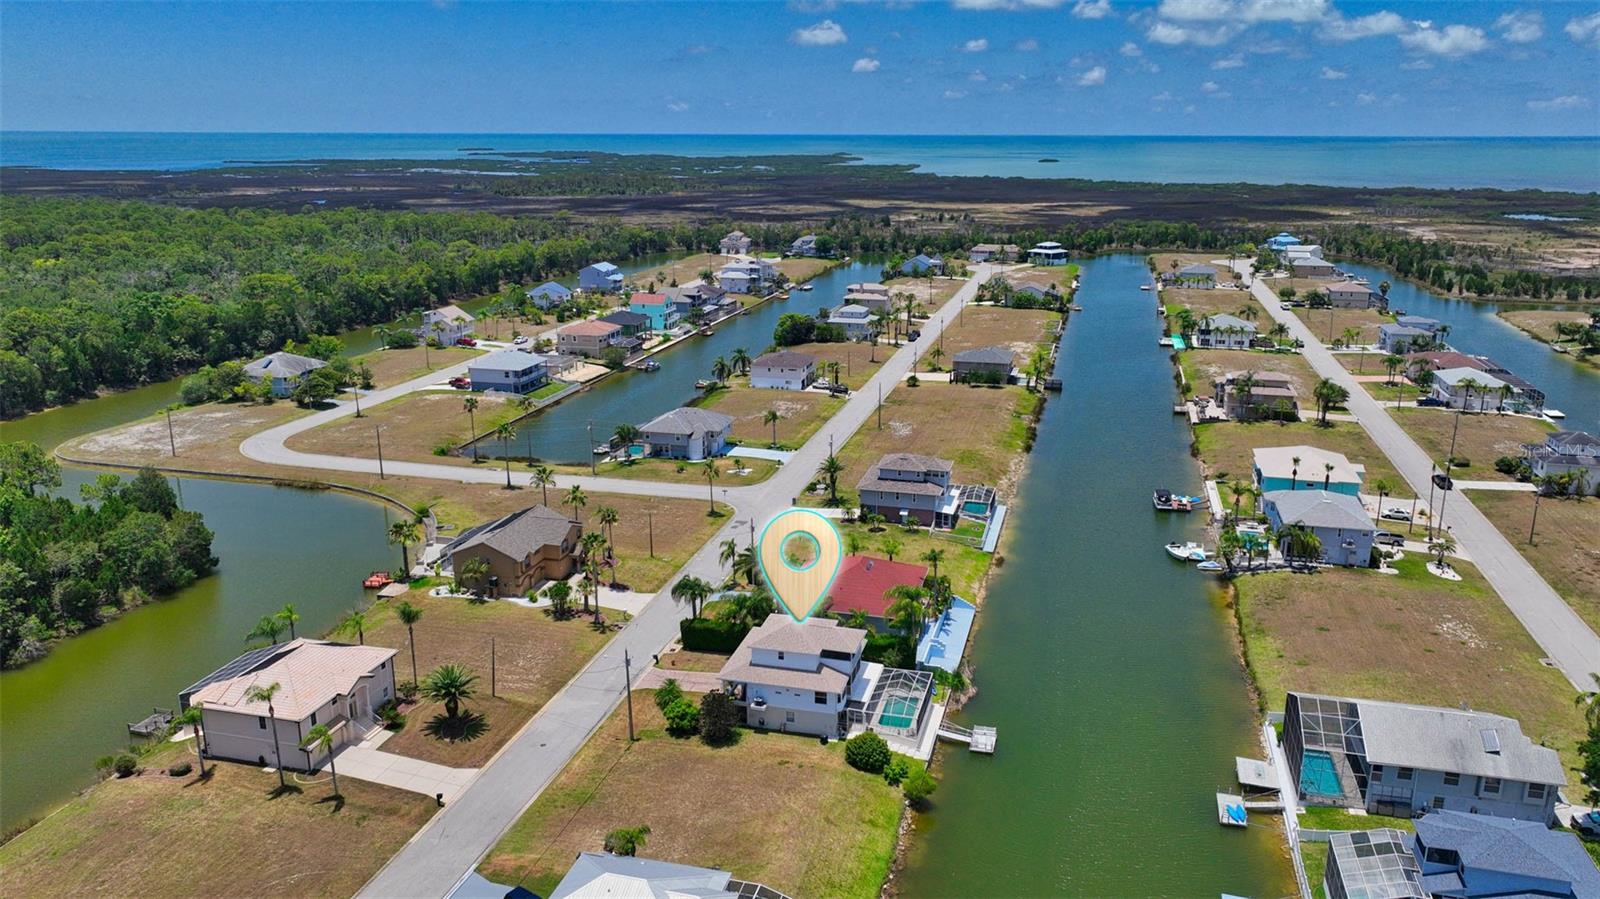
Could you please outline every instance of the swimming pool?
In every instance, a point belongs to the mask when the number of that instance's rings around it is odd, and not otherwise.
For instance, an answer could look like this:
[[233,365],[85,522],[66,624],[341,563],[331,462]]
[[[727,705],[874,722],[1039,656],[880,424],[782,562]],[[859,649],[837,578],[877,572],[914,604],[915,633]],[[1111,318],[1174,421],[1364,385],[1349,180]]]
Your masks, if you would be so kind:
[[976,517],[987,517],[990,513],[990,506],[987,502],[973,501],[965,501],[962,506],[962,510],[965,514]]
[[1329,752],[1318,750],[1306,750],[1302,755],[1300,779],[1300,790],[1303,796],[1342,797],[1343,791],[1337,769]]
[[903,729],[912,727],[916,719],[919,699],[914,697],[902,697],[896,696],[887,699],[878,717],[878,723],[883,726]]

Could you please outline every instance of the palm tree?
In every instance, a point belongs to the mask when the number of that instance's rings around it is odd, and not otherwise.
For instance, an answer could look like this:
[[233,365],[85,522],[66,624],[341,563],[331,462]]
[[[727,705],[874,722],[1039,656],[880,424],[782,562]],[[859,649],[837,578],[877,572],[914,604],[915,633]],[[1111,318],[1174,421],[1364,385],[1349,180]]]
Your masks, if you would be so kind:
[[613,433],[613,440],[619,447],[625,447],[639,440],[643,434],[636,425],[625,423],[617,426]]
[[887,594],[895,599],[886,612],[897,626],[904,630],[911,644],[915,645],[920,636],[921,625],[926,615],[927,590],[919,586],[902,584],[892,587]]
[[580,486],[574,485],[568,491],[563,503],[571,508],[571,516],[575,521],[578,516],[577,510],[587,505],[587,498]]
[[387,535],[388,542],[392,545],[399,545],[402,551],[402,578],[409,577],[410,569],[408,551],[408,545],[420,540],[420,528],[414,521],[396,521],[390,525]]
[[[583,561],[581,583],[586,593],[585,602],[585,608],[592,611],[594,623],[599,626],[601,608],[598,601],[598,588],[600,584],[600,561],[591,555]],[[591,596],[593,601],[591,608],[590,601]]]
[[182,726],[193,727],[195,734],[195,748],[199,765],[199,777],[204,779],[206,775],[206,769],[204,755],[202,750],[203,730],[203,708],[197,703],[190,706],[174,719],[174,723]]
[[733,369],[724,357],[719,355],[714,361],[712,365],[712,370],[713,378],[719,382],[725,381],[731,376]]
[[1349,400],[1349,391],[1329,378],[1322,378],[1314,388],[1313,393],[1318,405],[1319,415],[1319,425],[1328,426],[1327,414],[1332,406],[1343,404]]
[[935,346],[929,351],[928,356],[932,363],[932,369],[938,370],[940,361],[945,354],[941,347]]
[[412,682],[416,682],[418,675],[418,671],[415,646],[414,626],[421,618],[423,614],[421,609],[403,601],[396,606],[395,610],[398,620],[407,627],[408,635],[408,640],[413,670]]
[[1372,485],[1373,489],[1377,492],[1378,500],[1378,510],[1380,517],[1383,511],[1383,502],[1386,496],[1393,492],[1393,484],[1385,478],[1377,478]]
[[1236,317],[1252,322],[1256,321],[1259,315],[1257,307],[1254,303],[1250,303],[1243,306],[1235,313]]
[[835,455],[829,454],[819,466],[818,473],[827,479],[830,497],[829,502],[830,506],[837,506],[839,502],[837,487],[838,478],[844,471],[844,465]]
[[1297,455],[1292,457],[1291,484],[1291,490],[1297,489],[1298,483],[1298,467],[1302,459]]
[[1229,528],[1222,533],[1219,538],[1217,553],[1227,567],[1230,573],[1235,570],[1235,557],[1244,547],[1244,543],[1236,530]]
[[275,615],[268,615],[261,618],[255,626],[246,636],[246,640],[264,639],[271,644],[277,644],[285,628],[284,622]]
[[506,484],[505,489],[514,489],[510,475],[510,442],[516,435],[517,431],[514,425],[507,421],[496,425],[493,432],[495,437],[502,443],[502,449],[505,467]]
[[920,560],[930,564],[932,578],[938,579],[938,569],[939,563],[945,558],[945,550],[934,548],[927,551],[921,555]]
[[718,619],[740,628],[751,627],[763,621],[777,609],[771,593],[762,585],[748,592],[731,594],[724,598],[724,604],[717,612]]
[[317,724],[309,729],[300,745],[303,749],[311,747],[327,753],[327,759],[332,781],[333,796],[337,797],[341,795],[338,784],[336,768],[332,751],[333,745],[332,733],[325,724]]
[[274,616],[288,627],[291,640],[296,639],[296,623],[300,620],[300,616],[293,604],[285,604]]
[[774,448],[778,445],[777,432],[777,424],[781,417],[775,409],[767,409],[763,415],[763,423],[771,426],[772,430],[772,439],[771,444]]
[[691,576],[684,576],[672,588],[671,594],[674,599],[680,601],[688,601],[691,605],[691,618],[698,618],[701,604],[711,596],[713,589],[711,585],[702,579]]
[[473,458],[474,462],[478,462],[478,452],[476,440],[477,433],[475,427],[475,411],[479,405],[479,399],[474,396],[467,396],[463,402],[463,407],[469,416],[469,438],[472,442]]
[[473,697],[476,692],[474,685],[479,677],[462,665],[450,663],[438,666],[419,684],[420,691],[428,700],[444,704],[446,719],[459,719],[461,702]]
[[253,685],[247,691],[245,697],[248,702],[254,702],[265,703],[267,707],[267,714],[280,784],[280,790],[286,788],[279,744],[273,699],[280,686],[279,682],[274,682],[267,686]]
[[542,494],[542,504],[548,507],[548,487],[555,484],[555,476],[553,471],[548,465],[540,464],[533,468],[531,479],[532,483],[540,487]]
[[1029,370],[1030,386],[1036,387],[1041,384],[1050,360],[1049,351],[1042,347],[1035,347],[1030,357]]
[[1330,462],[1324,462],[1325,473],[1323,490],[1326,491],[1328,490],[1331,478],[1331,474],[1334,469],[1334,465]]
[[483,594],[487,587],[487,581],[490,571],[488,560],[482,557],[475,556],[462,561],[456,572],[456,577],[459,584],[465,585],[476,594]]
[[715,502],[714,483],[720,476],[720,471],[713,460],[708,459],[704,464],[703,476],[708,483],[709,513],[714,515],[716,511]]
[[726,566],[737,556],[739,550],[736,541],[732,538],[727,538],[722,541],[719,546],[719,564]]
[[880,548],[892,563],[896,554],[900,552],[903,547],[902,542],[891,534],[883,537],[880,543]]
[[344,636],[354,632],[358,637],[358,643],[364,646],[364,629],[372,623],[366,611],[359,609],[355,609],[345,615],[334,628],[333,634]]
[[730,358],[734,370],[741,374],[748,373],[752,363],[752,359],[744,348],[740,347],[734,349]]
[[1254,396],[1253,389],[1256,384],[1256,376],[1253,370],[1248,370],[1233,380],[1233,391],[1240,409],[1242,418],[1249,421],[1254,405]]
[[1268,336],[1274,340],[1275,344],[1280,342],[1289,336],[1289,330],[1287,326],[1281,322],[1277,322],[1268,332]]
[[1242,499],[1249,494],[1253,486],[1249,483],[1235,479],[1227,483],[1227,487],[1233,499],[1232,508],[1232,519],[1236,524],[1239,519],[1239,509]]
[[1450,533],[1441,529],[1436,538],[1429,548],[1431,553],[1437,557],[1437,567],[1441,570],[1449,570],[1445,559],[1456,551],[1456,541]]
[[620,514],[617,509],[609,506],[602,506],[597,509],[596,520],[605,530],[607,544],[614,543],[614,526],[620,519]]
[[1393,385],[1398,371],[1405,363],[1405,359],[1399,355],[1391,353],[1387,355],[1383,358],[1382,363],[1386,369],[1388,374],[1388,379],[1386,383]]

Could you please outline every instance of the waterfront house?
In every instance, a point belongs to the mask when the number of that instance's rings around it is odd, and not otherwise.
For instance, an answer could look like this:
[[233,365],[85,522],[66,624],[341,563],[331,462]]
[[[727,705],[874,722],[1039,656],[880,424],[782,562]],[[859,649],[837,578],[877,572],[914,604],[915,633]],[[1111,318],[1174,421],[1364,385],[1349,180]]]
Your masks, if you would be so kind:
[[925,566],[852,554],[844,559],[830,589],[827,610],[837,616],[846,617],[857,611],[864,613],[868,624],[874,630],[885,633],[892,630],[888,610],[895,602],[888,592],[898,586],[920,587],[929,573]]
[[854,340],[866,340],[873,331],[872,311],[863,306],[852,304],[844,304],[834,310],[828,319],[828,324],[842,328],[847,339]]
[[1417,819],[1411,856],[1420,869],[1422,889],[1438,899],[1461,897],[1547,897],[1551,899],[1583,899],[1600,896],[1600,871],[1576,834],[1551,830],[1542,822],[1445,810]]
[[1451,351],[1430,351],[1421,353],[1414,353],[1407,356],[1407,374],[1413,378],[1424,367],[1436,371],[1458,368],[1465,368],[1491,375],[1513,388],[1503,407],[1510,411],[1536,413],[1544,408],[1545,398],[1544,392],[1489,357],[1480,355],[1472,355]]
[[[300,748],[311,728],[320,724],[329,727],[335,750],[351,742],[359,742],[376,727],[377,709],[395,698],[394,649],[375,646],[353,646],[304,638],[248,651],[180,692],[180,707],[201,706],[205,756],[262,767],[277,764],[280,755],[284,769],[314,771],[328,756],[319,748]],[[251,687],[279,686],[272,700],[272,716],[269,720],[267,703],[250,699]]]
[[817,236],[813,234],[806,234],[793,241],[789,249],[789,253],[794,256],[815,257],[821,254],[817,244]]
[[901,264],[899,270],[900,274],[907,276],[920,277],[943,274],[944,266],[943,260],[938,257],[931,257],[925,254],[919,254]]
[[996,244],[976,244],[969,252],[969,261],[973,263],[982,263],[990,261],[1010,262],[1018,259],[1021,251],[1019,245],[1009,244],[1004,245]]
[[1284,258],[1291,260],[1299,258],[1323,258],[1324,254],[1322,245],[1300,243],[1281,251]]
[[1168,273],[1163,279],[1169,283],[1179,287],[1201,289],[1208,289],[1216,287],[1216,269],[1209,264],[1195,263],[1180,268],[1173,272]]
[[753,246],[753,240],[743,232],[738,229],[727,234],[719,243],[720,252],[725,255],[739,255],[749,253]]
[[[739,899],[743,897],[767,899],[787,899],[782,894],[761,884],[737,881],[727,871],[607,853],[582,852],[562,879],[548,895],[550,899]],[[509,889],[483,880],[487,886],[481,894],[474,893],[473,899],[503,899],[534,895],[519,889]],[[464,899],[458,891],[453,897]]]
[[855,681],[861,676],[867,631],[842,626],[832,618],[812,617],[799,621],[777,612],[749,632],[718,673],[724,689],[745,712],[745,722],[752,727],[838,738],[848,730],[846,711]]
[[444,547],[439,557],[449,560],[453,575],[459,578],[465,561],[482,558],[488,565],[488,578],[485,583],[469,585],[490,596],[525,596],[544,581],[561,580],[571,576],[577,569],[576,551],[582,534],[581,524],[562,513],[542,505],[535,505],[492,521],[467,529]]
[[1534,477],[1559,476],[1575,472],[1578,476],[1570,492],[1600,495],[1600,437],[1581,431],[1560,431],[1548,435],[1542,444],[1528,444],[1523,446],[1524,454]]
[[1300,799],[1307,804],[1366,809],[1369,813],[1411,818],[1427,811],[1449,810],[1546,823],[1553,819],[1558,790],[1567,783],[1564,767],[1556,751],[1536,744],[1522,733],[1518,720],[1485,712],[1291,692],[1286,699],[1281,743]]
[[893,301],[887,292],[883,293],[847,292],[842,299],[842,305],[851,305],[860,306],[886,317],[893,314]]
[[[1214,383],[1214,400],[1230,419],[1243,420],[1265,417],[1287,420],[1298,419],[1297,399],[1293,379],[1285,374],[1267,371],[1233,371]],[[1248,390],[1243,389],[1248,377]]]
[[1266,247],[1274,252],[1281,252],[1293,246],[1300,244],[1300,240],[1287,232],[1281,232],[1266,241]]
[[1231,349],[1249,349],[1258,334],[1258,328],[1254,323],[1230,314],[1217,314],[1202,318],[1198,323],[1192,341],[1194,346],[1200,348]]
[[1401,355],[1421,349],[1425,349],[1432,346],[1435,338],[1433,332],[1397,323],[1385,323],[1379,326],[1379,347],[1386,352]]
[[588,266],[580,270],[578,278],[579,288],[586,291],[607,293],[621,291],[625,278],[619,267],[609,261],[602,261]]
[[1416,328],[1435,335],[1440,329],[1445,327],[1443,323],[1438,320],[1423,316],[1413,315],[1398,315],[1395,320],[1396,324],[1407,327]]
[[1513,396],[1515,389],[1505,381],[1480,369],[1461,367],[1434,371],[1430,394],[1450,408],[1481,412],[1510,407],[1507,401]]
[[1347,280],[1327,285],[1322,290],[1329,305],[1338,308],[1352,308],[1357,309],[1376,308],[1383,309],[1386,303],[1382,296],[1369,289],[1366,285]]
[[977,380],[987,383],[1003,383],[1011,377],[1014,361],[1013,351],[1008,347],[990,346],[963,351],[955,354],[952,358],[951,381],[962,382]]
[[1321,489],[1306,490],[1282,490],[1263,493],[1265,516],[1272,529],[1280,532],[1288,526],[1300,526],[1311,532],[1320,542],[1320,556],[1316,560],[1326,564],[1353,567],[1366,567],[1370,564],[1376,529],[1358,497]]
[[468,376],[473,391],[493,390],[508,393],[525,394],[542,386],[550,380],[550,374],[546,357],[516,350],[499,350],[473,359],[468,366]]
[[1068,260],[1068,252],[1059,242],[1051,241],[1041,241],[1028,251],[1029,261],[1037,265],[1052,266],[1066,265]]
[[525,297],[538,308],[547,311],[569,301],[573,292],[568,288],[554,281],[548,281],[525,292]]
[[647,446],[648,455],[692,461],[705,461],[723,453],[727,447],[727,441],[734,419],[724,414],[696,407],[681,407],[663,414],[640,426],[642,442]]
[[666,295],[659,293],[635,293],[630,298],[628,311],[648,317],[650,329],[659,332],[668,331],[676,325],[679,319],[676,309]]
[[1264,492],[1287,490],[1324,490],[1358,497],[1365,475],[1364,466],[1352,463],[1342,454],[1307,445],[1291,446],[1258,448],[1253,451],[1253,473],[1256,486]]
[[716,284],[700,279],[696,279],[675,288],[668,288],[663,291],[674,303],[674,307],[680,316],[687,315],[690,309],[697,307],[708,307],[721,304],[727,296],[728,290]]
[[1423,890],[1421,868],[1412,853],[1414,842],[1412,834],[1393,828],[1373,828],[1353,831],[1334,831],[1327,838],[1327,858],[1321,883],[1323,894],[1331,899],[1426,899],[1430,895]]
[[622,338],[622,328],[614,323],[595,320],[568,323],[556,332],[558,350],[563,353],[596,358]]
[[628,310],[618,310],[601,317],[596,321],[617,325],[620,329],[620,339],[637,338],[648,333],[651,329],[651,320],[649,316]]
[[892,453],[882,456],[863,476],[857,484],[862,514],[877,513],[892,522],[903,523],[914,522],[925,526],[952,527],[959,510],[959,496],[951,484],[953,465],[950,461],[924,455],[908,453]]
[[816,380],[816,358],[810,355],[789,351],[778,351],[759,356],[752,362],[750,372],[750,387],[758,388],[804,391]]
[[242,369],[244,375],[249,381],[258,382],[263,378],[270,379],[271,396],[282,398],[290,397],[306,373],[325,367],[328,363],[320,359],[279,351],[248,363]]
[[1316,255],[1297,255],[1286,258],[1286,264],[1291,273],[1296,277],[1305,278],[1331,278],[1337,276],[1337,271],[1333,264]]
[[717,273],[717,281],[727,292],[755,295],[762,293],[765,286],[781,281],[781,274],[775,265],[769,260],[750,257],[743,257],[725,264]]
[[846,294],[873,295],[889,298],[891,291],[889,286],[879,282],[860,282],[847,285]]
[[1058,287],[1053,283],[1039,284],[1032,280],[1024,280],[1025,275],[1007,273],[1003,276],[1005,281],[1010,287],[1013,293],[1025,295],[1037,302],[1060,302],[1061,296]]
[[427,310],[422,313],[422,326],[419,330],[419,337],[424,340],[433,341],[446,346],[452,345],[473,332],[475,320],[471,314],[453,305],[446,305],[435,309]]

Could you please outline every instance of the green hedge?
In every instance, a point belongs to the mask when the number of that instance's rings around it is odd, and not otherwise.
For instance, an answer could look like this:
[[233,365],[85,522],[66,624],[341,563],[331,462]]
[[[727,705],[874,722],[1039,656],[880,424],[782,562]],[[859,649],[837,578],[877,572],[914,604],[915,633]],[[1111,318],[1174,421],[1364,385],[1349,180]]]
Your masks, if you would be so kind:
[[735,650],[748,632],[749,628],[722,621],[702,619],[686,619],[680,622],[680,635],[684,650],[717,653],[730,653]]

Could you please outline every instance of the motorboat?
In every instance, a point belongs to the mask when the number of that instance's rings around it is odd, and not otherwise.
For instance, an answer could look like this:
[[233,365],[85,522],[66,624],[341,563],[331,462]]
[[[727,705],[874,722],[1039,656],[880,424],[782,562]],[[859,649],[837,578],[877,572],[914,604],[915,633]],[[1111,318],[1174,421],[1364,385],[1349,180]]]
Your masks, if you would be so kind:
[[601,445],[593,448],[593,455],[599,457],[611,455],[612,449],[609,445]]
[[1196,568],[1197,570],[1209,572],[1219,572],[1225,569],[1223,564],[1214,560],[1208,560],[1197,563]]
[[647,359],[636,363],[631,366],[634,370],[646,372],[652,372],[660,370],[661,366],[660,363],[652,359]]
[[394,579],[388,571],[372,571],[370,575],[363,580],[363,587],[369,589],[380,589],[393,583]]
[[1148,284],[1143,284],[1145,285],[1141,285],[1139,289],[1142,291],[1150,291],[1152,287]]
[[1169,555],[1178,560],[1187,562],[1191,561],[1196,562],[1206,561],[1210,554],[1199,544],[1191,541],[1182,543],[1175,542],[1166,544],[1165,548]]
[[798,284],[794,289],[802,291],[810,291],[814,289],[814,285],[808,283]]
[[1153,505],[1157,510],[1187,512],[1193,511],[1196,507],[1206,505],[1205,497],[1180,495],[1164,489],[1156,489],[1153,494]]
[[1546,407],[1543,411],[1546,417],[1552,419],[1563,419],[1566,417],[1564,412],[1558,409]]

